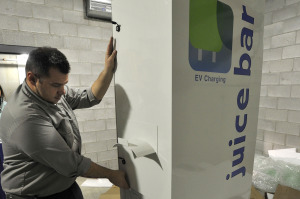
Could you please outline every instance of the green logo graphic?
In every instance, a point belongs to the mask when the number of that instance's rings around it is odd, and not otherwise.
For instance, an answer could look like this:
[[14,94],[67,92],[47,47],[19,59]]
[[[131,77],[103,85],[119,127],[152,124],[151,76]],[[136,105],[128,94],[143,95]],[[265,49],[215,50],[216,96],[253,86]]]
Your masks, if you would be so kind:
[[202,71],[223,73],[227,73],[231,67],[232,45],[233,23],[233,13],[231,7],[217,0],[190,0],[190,9],[189,32],[189,61],[192,68],[197,71]]

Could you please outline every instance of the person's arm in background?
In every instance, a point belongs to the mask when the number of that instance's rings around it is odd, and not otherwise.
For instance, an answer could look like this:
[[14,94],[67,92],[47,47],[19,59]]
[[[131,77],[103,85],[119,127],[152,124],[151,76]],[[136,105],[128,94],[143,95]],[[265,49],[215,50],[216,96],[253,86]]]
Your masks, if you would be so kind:
[[93,84],[91,88],[94,95],[98,100],[101,100],[105,94],[108,88],[113,77],[115,65],[115,62],[114,62],[117,52],[116,50],[113,50],[113,39],[111,36],[107,49],[105,57],[105,65],[104,69],[100,74],[97,79]]

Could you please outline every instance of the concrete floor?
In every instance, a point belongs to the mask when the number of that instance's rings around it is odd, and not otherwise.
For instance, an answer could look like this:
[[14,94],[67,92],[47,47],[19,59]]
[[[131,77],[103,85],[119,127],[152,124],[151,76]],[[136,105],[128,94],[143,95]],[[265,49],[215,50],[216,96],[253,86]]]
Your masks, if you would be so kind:
[[86,178],[80,177],[78,177],[76,181],[80,187],[82,191],[84,198],[85,199],[99,199],[101,194],[102,194],[108,191],[110,189],[108,188],[100,188],[96,187],[98,188],[92,187],[84,187],[80,185],[86,180]]

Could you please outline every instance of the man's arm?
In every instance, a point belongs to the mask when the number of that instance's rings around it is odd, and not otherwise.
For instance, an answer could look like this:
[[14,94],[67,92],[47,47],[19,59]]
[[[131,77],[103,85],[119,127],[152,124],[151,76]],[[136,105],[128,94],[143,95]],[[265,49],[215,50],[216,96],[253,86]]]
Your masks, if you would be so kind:
[[[92,92],[97,99],[101,100],[105,94],[108,88],[113,77],[115,65],[114,66],[115,62],[114,62],[117,52],[116,50],[113,50],[113,39],[111,36],[107,49],[105,57],[105,68],[100,74],[97,79],[93,84],[91,90],[92,88]],[[89,169],[83,176],[83,177],[92,178],[108,178],[113,184],[122,188],[129,189],[129,186],[125,178],[125,172],[118,170],[112,170],[101,166],[91,161],[91,165]]]
[[83,176],[83,177],[92,178],[106,178],[110,180],[113,184],[120,187],[120,188],[129,189],[129,186],[125,178],[125,174],[123,171],[117,170],[113,170],[100,166],[93,162],[91,162],[91,165],[89,169]]
[[103,71],[100,74],[95,82],[93,83],[92,88],[92,92],[97,99],[100,100],[102,99],[106,92],[108,88],[113,77],[114,72],[115,62],[114,62],[117,52],[116,50],[113,50],[113,39],[111,36],[107,49],[105,57],[105,67]]

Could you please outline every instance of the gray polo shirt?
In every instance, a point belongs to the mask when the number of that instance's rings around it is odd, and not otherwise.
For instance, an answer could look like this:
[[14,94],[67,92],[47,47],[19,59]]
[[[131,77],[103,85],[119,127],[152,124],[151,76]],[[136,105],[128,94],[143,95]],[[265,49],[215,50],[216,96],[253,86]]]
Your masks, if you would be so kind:
[[0,137],[3,143],[4,161],[4,169],[1,175],[1,182],[3,190],[10,193],[29,196],[33,195],[42,197],[63,191],[73,184],[77,176],[86,173],[90,166],[91,160],[81,155],[81,139],[77,122],[73,110],[79,108],[87,108],[99,103],[100,101],[95,98],[90,89],[82,91],[76,90],[66,87],[66,93],[57,104],[52,104],[43,100],[31,91],[25,81],[10,98],[2,114],[0,121]]

